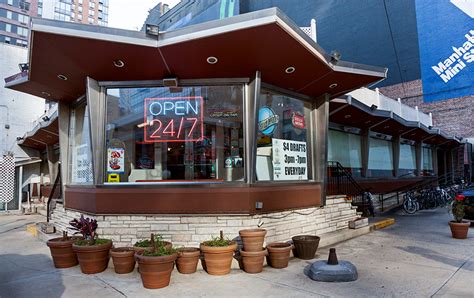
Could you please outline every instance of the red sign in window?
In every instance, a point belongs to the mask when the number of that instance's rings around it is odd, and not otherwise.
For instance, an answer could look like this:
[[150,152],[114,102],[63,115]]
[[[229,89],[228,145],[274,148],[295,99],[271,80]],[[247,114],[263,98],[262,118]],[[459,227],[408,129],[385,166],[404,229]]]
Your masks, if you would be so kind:
[[194,142],[203,140],[203,97],[177,97],[175,98],[146,98],[144,102],[144,122],[138,126],[144,126],[144,141],[148,143],[159,142]]

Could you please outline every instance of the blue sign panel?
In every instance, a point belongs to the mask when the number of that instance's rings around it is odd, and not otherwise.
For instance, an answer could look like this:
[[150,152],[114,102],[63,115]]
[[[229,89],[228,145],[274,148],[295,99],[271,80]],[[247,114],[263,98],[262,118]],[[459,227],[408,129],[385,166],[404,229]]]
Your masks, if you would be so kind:
[[474,94],[474,0],[416,0],[417,25],[419,40],[421,73],[423,86],[424,102],[430,102]]

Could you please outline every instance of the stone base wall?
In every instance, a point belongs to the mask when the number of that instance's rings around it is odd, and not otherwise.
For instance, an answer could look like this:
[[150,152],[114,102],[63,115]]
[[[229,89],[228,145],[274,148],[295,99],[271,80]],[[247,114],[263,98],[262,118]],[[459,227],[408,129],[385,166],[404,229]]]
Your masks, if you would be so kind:
[[[351,202],[342,197],[328,197],[326,206],[250,216],[240,215],[119,215],[103,215],[92,217],[97,219],[99,227],[98,232],[100,237],[112,239],[116,246],[131,246],[138,240],[148,238],[150,233],[161,234],[165,240],[170,241],[177,246],[199,246],[200,242],[219,236],[219,231],[223,230],[225,237],[231,239],[237,237],[239,230],[247,228],[256,228],[260,225],[267,230],[266,243],[277,241],[286,241],[299,234],[313,234],[318,235],[348,228],[348,221],[357,217],[356,208],[352,206]],[[57,206],[52,215],[52,221],[59,232],[65,229],[72,218],[81,216],[78,212],[66,210],[61,206]]]

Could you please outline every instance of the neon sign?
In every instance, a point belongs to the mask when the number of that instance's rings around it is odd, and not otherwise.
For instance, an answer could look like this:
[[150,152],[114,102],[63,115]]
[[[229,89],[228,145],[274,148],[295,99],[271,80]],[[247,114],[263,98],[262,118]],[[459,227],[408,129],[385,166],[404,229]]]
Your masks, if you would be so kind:
[[157,98],[146,98],[144,102],[144,123],[138,126],[144,128],[144,140],[146,143],[165,142],[195,142],[203,140],[203,98],[198,96],[196,97]]

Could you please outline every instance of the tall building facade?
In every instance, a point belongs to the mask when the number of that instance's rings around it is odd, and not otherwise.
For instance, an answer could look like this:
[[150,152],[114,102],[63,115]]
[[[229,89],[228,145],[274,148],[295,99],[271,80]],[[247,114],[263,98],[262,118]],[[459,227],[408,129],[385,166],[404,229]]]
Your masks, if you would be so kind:
[[199,1],[183,0],[162,17],[156,17],[152,12],[146,22],[157,25],[164,31],[277,6],[300,27],[307,27],[313,17],[317,23],[317,41],[325,50],[341,52],[342,58],[359,63],[375,65],[388,68],[388,78],[373,87],[379,87],[383,94],[401,101],[426,113],[433,113],[434,125],[451,134],[469,138],[474,138],[474,123],[470,120],[474,111],[474,62],[474,14],[470,1],[460,0],[400,0],[396,1],[380,0],[355,1],[351,0],[207,0]]
[[108,18],[109,0],[0,0],[0,42],[25,47],[28,45],[28,28],[31,17],[42,17],[51,19],[104,26],[108,25]]

